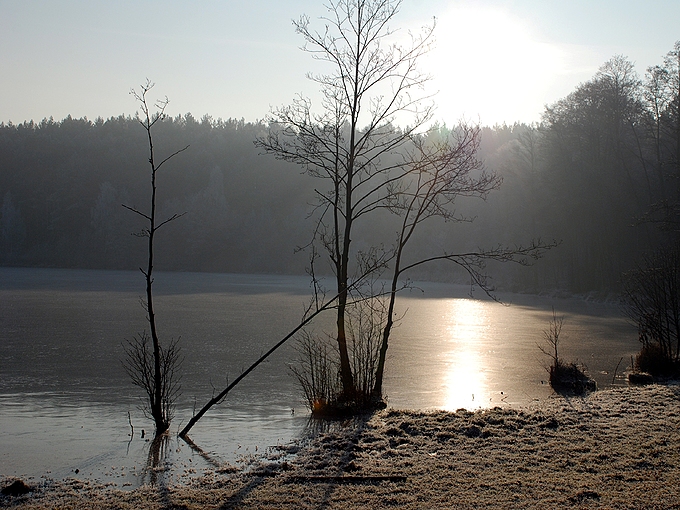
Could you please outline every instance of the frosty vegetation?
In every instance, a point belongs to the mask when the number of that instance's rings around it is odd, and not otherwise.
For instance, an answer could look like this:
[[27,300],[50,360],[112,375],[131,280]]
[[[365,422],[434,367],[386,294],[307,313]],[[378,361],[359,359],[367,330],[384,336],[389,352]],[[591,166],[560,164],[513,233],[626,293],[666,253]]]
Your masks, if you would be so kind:
[[49,482],[21,497],[0,499],[2,507],[33,509],[72,507],[161,509],[166,508],[270,508],[275,509],[338,508],[530,508],[666,508],[680,500],[680,453],[677,448],[680,426],[680,391],[677,386],[652,386],[613,389],[568,399],[560,397],[524,409],[505,408],[452,413],[384,410],[365,420],[359,419],[322,432],[307,444],[282,446],[273,457],[252,461],[243,472],[228,465],[206,471],[201,478],[187,484],[164,486],[144,486],[129,492],[77,480]]

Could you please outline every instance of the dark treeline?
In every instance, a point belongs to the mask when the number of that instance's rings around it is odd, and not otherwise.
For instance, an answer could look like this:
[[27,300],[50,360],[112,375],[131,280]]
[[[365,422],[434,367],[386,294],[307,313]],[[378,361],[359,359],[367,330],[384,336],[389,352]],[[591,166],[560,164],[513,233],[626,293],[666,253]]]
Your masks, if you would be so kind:
[[[532,268],[504,266],[490,269],[498,286],[509,290],[586,292],[619,290],[621,274],[635,266],[643,254],[659,245],[675,225],[680,195],[680,45],[676,45],[659,66],[650,67],[644,77],[639,77],[628,59],[618,56],[605,63],[593,78],[545,110],[541,124],[484,127],[479,157],[503,178],[503,185],[485,201],[460,202],[459,212],[475,221],[420,230],[418,244],[427,255],[440,250],[467,250],[525,243],[536,237],[562,242]],[[105,120],[65,119],[0,126],[0,263],[4,265],[135,269],[144,258],[145,243],[131,233],[141,229],[140,219],[120,205],[143,208],[149,185],[144,169],[148,157],[145,135],[136,118],[122,116]],[[190,144],[190,148],[165,166],[159,176],[159,215],[187,212],[158,237],[157,268],[167,270],[302,273],[308,261],[304,254],[295,254],[295,248],[309,242],[313,225],[305,219],[313,206],[316,181],[300,174],[299,168],[260,154],[252,142],[268,128],[264,123],[230,120],[196,119],[189,114],[163,120],[156,130],[157,153],[162,156]],[[394,227],[387,222],[363,227],[352,242],[391,240]],[[446,265],[434,265],[411,277],[464,282],[467,278]]]
[[[141,230],[143,223],[121,203],[144,211],[150,187],[147,172],[148,146],[143,129],[135,118],[121,116],[107,120],[67,119],[0,127],[0,192],[2,196],[2,241],[0,259],[4,265],[51,266],[98,268],[136,268],[144,259],[145,242],[131,234]],[[246,272],[296,272],[304,269],[304,262],[294,256],[293,247],[306,241],[305,222],[307,196],[312,192],[311,184],[279,163],[259,157],[252,143],[263,126],[239,121],[214,121],[207,116],[198,121],[189,114],[164,121],[156,126],[156,151],[161,158],[189,144],[189,150],[165,164],[158,177],[159,217],[186,212],[185,216],[167,226],[158,238],[157,263],[159,269]]]
[[[501,147],[488,162],[501,169],[505,176],[505,190],[492,199],[489,228],[496,224],[501,233],[543,235],[563,240],[560,248],[548,254],[546,262],[538,265],[534,274],[539,285],[579,292],[595,289],[618,289],[622,274],[636,265],[641,255],[663,242],[677,229],[677,205],[680,199],[680,107],[679,71],[680,44],[676,44],[674,50],[667,55],[663,65],[651,67],[643,78],[638,77],[631,62],[624,57],[616,56],[601,66],[597,74],[565,98],[546,108],[541,126],[532,128],[520,127],[492,132],[491,137],[512,139],[503,143],[499,140],[495,145]],[[517,217],[523,218],[521,224],[512,225]]]

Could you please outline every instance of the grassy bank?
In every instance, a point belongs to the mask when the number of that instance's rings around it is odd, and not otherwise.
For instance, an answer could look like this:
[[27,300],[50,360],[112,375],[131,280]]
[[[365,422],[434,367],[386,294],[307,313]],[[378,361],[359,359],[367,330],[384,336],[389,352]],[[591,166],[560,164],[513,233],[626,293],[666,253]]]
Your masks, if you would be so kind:
[[264,460],[247,473],[206,472],[203,477],[182,486],[147,486],[128,492],[74,480],[48,483],[26,496],[0,498],[2,508],[144,508],[151,509],[174,508],[192,509],[205,508],[481,508],[680,508],[680,386],[652,386],[638,388],[632,387],[597,392],[588,397],[567,399],[557,396],[532,407],[496,409],[475,412],[433,413],[387,410],[363,420],[322,432],[287,462]]

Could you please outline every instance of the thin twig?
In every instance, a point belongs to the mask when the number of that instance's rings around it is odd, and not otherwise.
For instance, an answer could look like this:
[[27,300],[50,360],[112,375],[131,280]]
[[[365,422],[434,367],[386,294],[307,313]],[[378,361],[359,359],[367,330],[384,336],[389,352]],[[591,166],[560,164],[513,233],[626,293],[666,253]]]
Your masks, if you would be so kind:
[[617,373],[617,371],[623,359],[623,357],[621,357],[617,365],[616,366],[612,379],[612,385],[614,385],[615,380]]

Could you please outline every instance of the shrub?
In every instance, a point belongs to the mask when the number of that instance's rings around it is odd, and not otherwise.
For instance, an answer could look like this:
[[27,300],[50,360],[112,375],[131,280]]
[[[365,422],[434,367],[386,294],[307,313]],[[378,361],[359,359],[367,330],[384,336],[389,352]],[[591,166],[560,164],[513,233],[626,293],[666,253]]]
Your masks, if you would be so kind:
[[564,393],[582,394],[587,392],[596,390],[596,382],[587,375],[585,367],[574,363],[566,363],[560,358],[559,354],[560,336],[564,318],[557,316],[553,307],[552,316],[548,328],[543,332],[547,347],[539,345],[538,347],[543,353],[551,358],[551,364],[548,369],[550,386],[556,391]]
[[386,407],[384,401],[374,401],[373,390],[381,340],[385,320],[384,307],[380,306],[379,300],[367,300],[348,308],[347,332],[355,389],[352,394],[346,394],[343,389],[340,377],[339,355],[333,345],[334,339],[327,335],[316,335],[304,330],[298,341],[296,348],[299,356],[296,363],[291,368],[303,392],[307,406],[315,417],[343,417]]
[[580,395],[590,391],[595,391],[597,388],[596,382],[588,376],[586,369],[581,365],[574,363],[565,363],[558,359],[558,362],[550,367],[550,384],[556,391]]
[[680,371],[679,369],[678,362],[670,357],[661,346],[655,343],[648,343],[641,348],[635,359],[635,364],[634,369],[638,372],[644,372],[656,377],[668,377],[677,376]]
[[297,363],[290,367],[301,388],[307,405],[313,414],[319,413],[335,400],[335,396],[340,392],[341,386],[339,376],[339,364],[334,358],[329,339],[317,337],[304,330],[298,341],[296,348],[298,355]]
[[624,275],[625,289],[625,313],[638,327],[639,339],[642,345],[635,362],[635,369],[659,377],[678,376],[678,366],[680,362],[680,243],[676,242],[662,248],[646,257],[639,267]]

